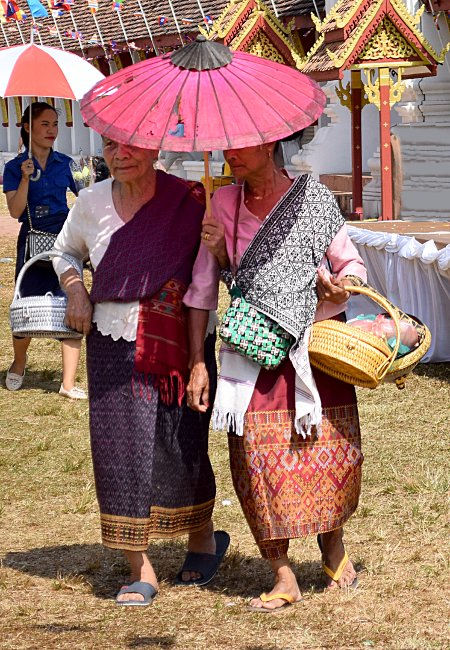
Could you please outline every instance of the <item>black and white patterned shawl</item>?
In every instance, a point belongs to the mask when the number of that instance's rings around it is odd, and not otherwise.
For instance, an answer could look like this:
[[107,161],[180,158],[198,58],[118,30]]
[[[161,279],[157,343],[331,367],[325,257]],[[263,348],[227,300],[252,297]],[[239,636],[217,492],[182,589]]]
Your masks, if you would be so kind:
[[308,327],[313,323],[318,301],[316,290],[316,271],[331,242],[345,222],[333,194],[327,188],[308,175],[302,175],[295,180],[287,192],[269,214],[241,258],[235,277],[236,282],[246,300],[261,312],[270,317],[301,342]]

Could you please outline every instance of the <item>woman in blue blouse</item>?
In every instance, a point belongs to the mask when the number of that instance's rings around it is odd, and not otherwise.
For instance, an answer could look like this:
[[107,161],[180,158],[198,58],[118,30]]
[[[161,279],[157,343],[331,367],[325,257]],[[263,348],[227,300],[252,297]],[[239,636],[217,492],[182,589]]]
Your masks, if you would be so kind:
[[[52,106],[44,102],[34,102],[32,106],[32,159],[28,158],[30,115],[29,107],[25,110],[22,120],[21,136],[26,150],[4,166],[3,187],[11,217],[18,220],[21,224],[17,245],[16,278],[25,261],[25,247],[27,234],[29,230],[27,203],[34,228],[56,234],[60,232],[68,214],[66,194],[68,187],[77,195],[78,191],[70,169],[71,158],[53,150],[53,144],[58,134],[58,114]],[[62,362],[63,370],[60,394],[75,399],[86,399],[86,393],[75,385],[75,376],[80,354],[81,340],[62,340]],[[33,265],[23,278],[21,289],[22,296],[43,295],[49,291],[55,294],[61,291],[58,280],[51,264]],[[14,360],[7,373],[6,386],[9,390],[17,390],[21,388],[25,374],[26,355],[31,339],[13,337]],[[39,178],[35,180],[35,171],[40,172]]]

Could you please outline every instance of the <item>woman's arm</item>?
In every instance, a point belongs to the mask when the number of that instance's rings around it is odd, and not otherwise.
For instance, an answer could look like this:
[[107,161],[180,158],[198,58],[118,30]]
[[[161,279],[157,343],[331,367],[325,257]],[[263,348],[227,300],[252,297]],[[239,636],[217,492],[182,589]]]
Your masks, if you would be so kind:
[[220,270],[217,259],[201,244],[193,270],[191,284],[182,301],[189,307],[188,316],[188,328],[190,351],[189,367],[191,371],[187,391],[187,402],[189,407],[200,412],[205,412],[209,405],[209,378],[204,359],[204,340],[208,322],[209,310],[217,309]]
[[[84,204],[82,197],[80,195],[70,211],[61,231],[58,236],[54,245],[55,252],[65,253],[82,261],[86,260],[89,256],[89,250],[86,241],[86,233],[88,225],[89,214]],[[62,274],[72,267],[62,258],[54,258],[53,263],[54,269],[61,281]]]
[[[66,312],[65,321],[68,326],[84,334],[89,333],[91,327],[93,308],[89,296],[82,279],[71,265],[62,258],[54,258],[53,263],[54,268],[59,278],[61,286],[67,295],[68,301]],[[87,259],[89,252],[85,239],[84,231],[87,224],[87,214],[82,199],[78,197],[55,243],[54,248],[57,252],[68,254],[80,260]]]
[[82,280],[75,269],[71,268],[60,276],[60,283],[68,298],[65,317],[65,322],[68,326],[77,331],[87,335],[91,329],[93,308],[87,291]]
[[34,172],[34,165],[31,159],[27,159],[21,163],[21,177],[16,190],[6,191],[5,193],[8,209],[12,218],[18,220],[25,210],[28,198],[29,181],[30,177]]
[[223,224],[212,216],[205,216],[202,226],[202,239],[203,243],[210,253],[216,257],[221,269],[227,268],[230,264],[226,248],[225,235],[225,229]]
[[352,284],[351,280],[347,279],[347,276],[352,275],[359,277],[365,282],[367,278],[367,273],[362,259],[359,255],[356,248],[349,237],[346,224],[338,232],[332,241],[326,252],[326,258],[329,262],[332,270],[332,275],[325,266],[320,266],[318,270],[317,291],[320,302],[331,302],[337,304],[344,304],[349,298],[349,292],[344,289],[345,285]]
[[209,312],[202,309],[190,308],[188,312],[188,326],[190,349],[189,368],[191,369],[189,382],[187,388],[187,402],[189,407],[196,411],[205,412],[209,406],[209,378],[204,359],[204,340],[208,322]]
[[338,281],[349,275],[354,275],[360,278],[365,282],[367,279],[367,272],[363,261],[348,234],[347,226],[344,224],[333,239],[328,248],[326,254],[331,266],[333,273]]

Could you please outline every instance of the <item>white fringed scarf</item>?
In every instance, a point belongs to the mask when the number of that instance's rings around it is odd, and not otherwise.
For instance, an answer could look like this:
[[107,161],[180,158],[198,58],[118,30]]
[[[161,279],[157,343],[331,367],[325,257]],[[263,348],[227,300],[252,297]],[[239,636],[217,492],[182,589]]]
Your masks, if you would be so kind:
[[[309,363],[308,344],[312,325],[317,305],[316,282],[316,271],[330,243],[344,222],[337,203],[330,191],[311,177],[303,176],[297,178],[288,191],[265,220],[242,257],[236,272],[235,279],[246,300],[278,323],[296,339],[288,355],[296,373],[295,388],[295,427],[297,432],[304,437],[311,434],[312,427],[320,428],[322,416],[321,401]],[[213,429],[230,429],[239,435],[243,435],[245,417],[261,368],[258,364],[223,345],[221,351],[221,367],[212,417]]]

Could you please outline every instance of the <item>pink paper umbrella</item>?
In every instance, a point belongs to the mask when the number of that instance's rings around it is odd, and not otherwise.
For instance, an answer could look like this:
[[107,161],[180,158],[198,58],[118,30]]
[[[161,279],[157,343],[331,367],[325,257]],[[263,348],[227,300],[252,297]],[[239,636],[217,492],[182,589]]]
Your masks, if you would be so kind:
[[221,44],[208,41],[200,35],[195,42],[177,51],[130,66],[102,80],[82,99],[81,110],[85,122],[95,130],[113,140],[143,148],[182,151],[206,151],[245,147],[278,140],[312,124],[322,112],[326,101],[324,93],[315,82],[293,68],[242,52],[233,52]]
[[[104,77],[97,69],[79,56],[56,48],[31,44],[0,48],[0,97],[7,97],[21,96],[26,97],[38,97],[56,97],[74,100],[78,100],[96,83]],[[32,157],[32,144],[31,123],[30,119],[30,137],[29,156]],[[38,176],[31,179],[36,181]]]

